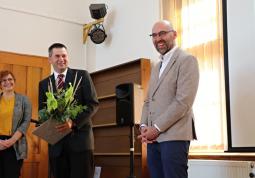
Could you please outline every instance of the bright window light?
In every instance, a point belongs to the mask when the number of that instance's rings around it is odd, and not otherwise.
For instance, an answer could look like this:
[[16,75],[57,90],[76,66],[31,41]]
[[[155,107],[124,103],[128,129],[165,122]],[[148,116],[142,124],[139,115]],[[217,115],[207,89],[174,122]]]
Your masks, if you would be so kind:
[[217,24],[216,6],[216,2],[211,0],[205,0],[203,1],[199,1],[186,7],[183,7],[182,12],[182,25],[183,29],[182,34],[182,45],[184,48],[188,48],[193,47],[206,42],[215,40],[217,37],[217,28],[216,22]]

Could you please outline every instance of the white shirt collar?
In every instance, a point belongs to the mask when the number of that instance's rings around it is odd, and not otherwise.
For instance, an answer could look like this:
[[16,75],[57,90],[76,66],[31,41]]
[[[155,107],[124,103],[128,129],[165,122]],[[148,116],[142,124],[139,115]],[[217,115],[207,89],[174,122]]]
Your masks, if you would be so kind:
[[172,56],[174,52],[177,48],[176,44],[174,47],[165,54],[164,55],[160,55],[160,61],[161,59],[163,63],[164,61],[165,60],[170,59]]
[[55,71],[52,73],[54,73],[54,77],[56,81],[57,79],[57,78],[59,74],[63,74],[64,75],[64,79],[63,77],[64,81],[67,73],[67,68],[64,72],[60,73],[59,73]]
[[159,73],[159,79],[161,75],[165,69],[167,65],[172,57],[173,54],[177,48],[177,46],[174,46],[172,49],[165,54],[164,55],[160,55],[160,59],[162,63],[161,66]]

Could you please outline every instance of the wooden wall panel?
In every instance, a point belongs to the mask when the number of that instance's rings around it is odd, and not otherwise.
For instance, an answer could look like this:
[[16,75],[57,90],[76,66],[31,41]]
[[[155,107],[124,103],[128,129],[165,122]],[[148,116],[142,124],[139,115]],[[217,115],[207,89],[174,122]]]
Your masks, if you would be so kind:
[[27,68],[26,66],[14,65],[12,67],[12,71],[16,79],[15,91],[19,93],[25,93],[26,95],[27,91],[26,93],[27,83]]
[[96,88],[98,96],[100,97],[113,94],[115,93],[115,88],[118,84],[125,83],[135,83],[140,84],[141,82],[141,72],[140,65],[141,61],[140,60],[136,60],[129,63],[117,66],[107,69],[93,73],[92,74],[92,79]]
[[125,76],[136,73],[139,73],[141,69],[140,70],[140,66],[141,60],[140,59],[138,60],[132,61],[128,63],[123,64],[111,67],[112,68],[103,69],[103,70],[92,73],[93,81],[96,83],[103,82],[117,78],[122,77],[120,76]]
[[107,96],[107,95],[115,93],[115,89],[118,84],[127,83],[135,83],[139,84],[140,82],[140,73],[138,72],[136,73],[130,74],[126,76],[121,76],[117,77],[114,79],[109,80],[100,82],[101,83],[95,83],[95,87],[97,88],[97,92],[98,96]]
[[92,121],[95,126],[99,125],[114,124],[116,123],[116,106],[115,97],[108,97],[110,98],[101,99],[99,103],[99,109],[97,113],[94,116]]
[[[15,87],[15,91],[28,96],[32,104],[32,118],[37,120],[38,100],[38,84],[41,79],[49,75],[50,71],[50,64],[48,63],[48,59],[44,57],[27,55],[4,52],[0,51],[0,70],[9,70],[13,72],[15,76],[16,80]],[[31,134],[33,129],[34,131],[35,126],[34,124],[30,124],[27,134],[28,146],[28,158],[24,160],[20,178],[48,178],[48,145],[37,137]]]
[[[130,163],[129,156],[109,156],[99,155],[95,155],[95,162],[99,164],[96,164],[96,166],[98,166],[102,167],[101,174],[100,178],[126,178],[129,176],[130,168],[129,168]],[[142,178],[142,174],[141,165],[140,156],[135,156],[134,161],[134,165],[135,165],[134,169],[134,173],[136,177],[137,178]],[[147,177],[145,178],[150,178],[148,177]]]
[[[42,70],[41,68],[27,67],[27,85],[27,95],[31,100],[31,101],[33,108],[38,108],[38,101],[39,83],[34,81],[40,81],[42,77]],[[37,116],[37,110],[33,110],[32,117],[32,118],[36,118]]]
[[10,70],[11,72],[12,68],[12,65],[8,64],[0,63],[0,70]]
[[[91,76],[97,92],[99,101],[99,110],[92,119],[95,141],[95,162],[96,166],[101,166],[102,168],[101,178],[115,178],[128,177],[130,168],[129,165],[130,160],[129,156],[130,152],[130,126],[121,127],[116,125],[116,100],[115,89],[117,85],[125,83],[134,83],[139,85],[135,85],[134,100],[134,119],[136,124],[140,121],[142,104],[147,91],[148,81],[150,74],[150,61],[146,59],[138,59],[130,62],[92,73]],[[138,125],[136,125],[134,138],[135,162],[135,176],[138,178],[149,178],[146,163],[146,147],[139,142],[136,138],[139,133]]]
[[[32,108],[36,108],[32,110],[32,117],[33,119],[37,119],[38,98],[38,82],[35,83],[35,81],[40,81],[41,77],[42,70],[41,68],[27,67],[27,88],[27,92],[26,90],[27,95],[30,99],[32,104]],[[40,150],[41,140],[33,135],[32,136],[32,132],[35,128],[35,124],[31,124],[29,128],[27,133],[28,137],[28,141],[30,152],[34,153],[35,154],[39,154],[41,150]]]
[[[121,154],[126,153],[124,154],[129,154],[129,145],[130,127],[126,126],[122,127],[110,126],[112,127],[96,127],[94,128],[95,146],[95,153],[99,153],[102,154],[104,153],[109,154],[107,153]],[[137,125],[134,130],[135,130],[134,140],[136,144],[134,145],[135,147],[135,153],[141,153],[141,145],[137,139],[136,140],[138,133],[139,135],[139,129]]]
[[21,177],[28,178],[38,178],[39,176],[38,177],[39,173],[38,171],[39,169],[39,164],[37,163],[28,162],[24,162],[23,167],[23,169],[21,171]]

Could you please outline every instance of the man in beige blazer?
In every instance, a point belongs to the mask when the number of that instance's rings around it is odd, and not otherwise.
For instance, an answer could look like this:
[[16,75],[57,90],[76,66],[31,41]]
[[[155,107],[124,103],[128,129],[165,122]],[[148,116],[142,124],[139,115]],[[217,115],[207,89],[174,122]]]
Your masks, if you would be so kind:
[[152,29],[152,40],[155,47],[160,54],[160,61],[152,70],[147,98],[144,103],[140,128],[141,134],[139,137],[143,143],[147,143],[147,160],[151,178],[187,178],[187,168],[189,146],[192,139],[196,139],[194,124],[194,119],[192,107],[198,87],[199,79],[199,72],[197,59],[176,46],[175,41],[177,34],[170,22],[166,21],[160,21],[155,23]]

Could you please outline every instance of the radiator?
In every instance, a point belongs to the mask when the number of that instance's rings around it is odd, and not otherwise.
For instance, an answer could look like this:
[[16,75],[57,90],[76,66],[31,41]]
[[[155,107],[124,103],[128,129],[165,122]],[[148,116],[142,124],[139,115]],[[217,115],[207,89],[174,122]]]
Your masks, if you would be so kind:
[[248,161],[234,161],[214,160],[194,160],[190,159],[188,164],[189,166],[188,172],[189,176],[189,178],[248,178],[252,177],[255,173],[254,164],[254,162]]

